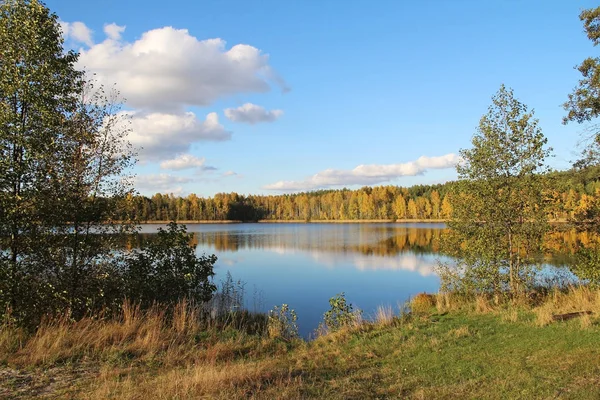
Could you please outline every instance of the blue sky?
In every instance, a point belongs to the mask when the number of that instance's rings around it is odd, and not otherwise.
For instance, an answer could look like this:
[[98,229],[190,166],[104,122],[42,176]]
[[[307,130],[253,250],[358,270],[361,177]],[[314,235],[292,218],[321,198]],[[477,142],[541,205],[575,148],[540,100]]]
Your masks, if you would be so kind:
[[556,156],[549,160],[551,167],[565,170],[576,157],[581,125],[561,125],[562,105],[580,76],[572,67],[598,52],[586,37],[578,17],[580,10],[597,6],[593,1],[514,0],[332,1],[154,1],[92,1],[50,0],[46,5],[61,18],[67,46],[81,51],[80,66],[94,72],[104,83],[117,83],[132,114],[133,144],[144,146],[136,169],[138,190],[148,195],[158,191],[209,196],[221,191],[248,194],[275,194],[292,191],[384,184],[406,185],[440,183],[457,177],[452,167],[459,149],[467,147],[480,119],[502,82],[513,89],[516,97],[534,110]]

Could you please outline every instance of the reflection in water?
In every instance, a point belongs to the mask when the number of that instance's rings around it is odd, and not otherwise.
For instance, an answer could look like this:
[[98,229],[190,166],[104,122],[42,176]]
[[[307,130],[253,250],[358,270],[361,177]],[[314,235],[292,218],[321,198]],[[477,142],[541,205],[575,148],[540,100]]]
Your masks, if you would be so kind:
[[367,254],[363,254],[345,251],[343,252],[337,252],[317,250],[299,250],[282,248],[273,248],[268,250],[282,255],[302,252],[308,254],[316,263],[330,268],[334,268],[340,265],[353,265],[357,270],[364,271],[371,271],[380,270],[397,271],[402,270],[419,273],[422,276],[429,276],[434,274],[434,269],[436,264],[435,259],[424,255],[407,252],[400,257],[384,256],[373,257],[373,253]]
[[[220,225],[221,229],[215,229],[211,226],[193,225],[189,227],[190,231],[197,230],[193,235],[192,244],[198,248],[224,255],[219,255],[220,263],[230,267],[238,264],[240,260],[224,254],[238,252],[242,250],[263,250],[283,255],[287,254],[302,253],[308,254],[314,262],[332,268],[341,265],[351,265],[360,271],[389,270],[402,270],[416,272],[423,276],[433,275],[436,259],[423,255],[433,255],[439,253],[440,239],[447,228],[440,224],[428,224],[424,226],[412,226],[392,224],[309,225],[303,224],[278,224],[276,225],[242,225],[226,226]],[[143,240],[151,240],[153,234],[142,234]]]
[[[323,314],[328,308],[328,300],[337,293],[345,292],[349,301],[372,316],[379,305],[395,306],[420,292],[436,292],[440,284],[434,270],[438,260],[446,259],[441,252],[440,244],[446,230],[444,224],[285,224],[194,224],[188,225],[188,231],[194,233],[193,243],[199,253],[214,253],[219,257],[215,270],[217,283],[229,270],[235,278],[247,283],[249,293],[247,303],[253,304],[252,287],[264,293],[261,311],[266,311],[274,305],[287,303],[298,312],[301,335],[307,336],[316,328]],[[572,231],[549,236],[547,259],[556,265],[568,263],[569,254],[579,245],[595,243],[591,237],[578,235]],[[143,225],[141,240],[151,240],[159,225]],[[134,247],[141,243],[130,243]]]
[[[234,252],[244,249],[263,249],[267,250],[280,249],[316,250],[334,253],[359,253],[364,255],[383,256],[394,256],[406,252],[431,254],[439,252],[439,244],[441,236],[445,230],[444,225],[433,224],[429,227],[420,227],[382,224],[356,224],[327,226],[323,225],[308,225],[283,224],[279,225],[260,225],[263,229],[230,229],[199,231],[194,233],[194,245],[199,244],[213,248],[216,252]],[[198,226],[189,226],[193,229]]]
[[[334,224],[330,225],[320,224],[309,225],[305,224],[250,224],[246,225],[191,225],[187,228],[193,233],[192,245],[218,253],[229,253],[244,250],[265,250],[282,254],[293,251],[305,251],[314,259],[329,265],[324,260],[342,257],[355,260],[354,264],[360,269],[403,269],[421,271],[424,275],[432,272],[432,265],[423,268],[411,267],[411,258],[405,256],[411,254],[414,259],[418,255],[434,255],[439,256],[443,254],[440,243],[447,230],[443,224],[415,224],[411,225],[389,224]],[[548,233],[545,245],[545,262],[557,266],[569,265],[576,249],[583,247],[588,248],[600,245],[600,235],[590,232],[579,232],[572,229]],[[152,234],[141,234],[142,240],[151,240]],[[233,258],[224,258],[223,262],[233,264]],[[128,248],[141,245],[129,243]],[[152,231],[146,227],[145,232]],[[402,254],[401,258],[395,257]]]

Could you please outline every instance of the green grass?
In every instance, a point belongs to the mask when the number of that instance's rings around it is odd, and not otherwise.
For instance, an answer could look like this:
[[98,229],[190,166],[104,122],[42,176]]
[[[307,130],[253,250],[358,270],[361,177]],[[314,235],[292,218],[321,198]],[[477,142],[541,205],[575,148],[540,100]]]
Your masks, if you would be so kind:
[[[420,313],[361,325],[322,336],[311,342],[274,339],[229,328],[222,330],[196,330],[190,321],[188,333],[175,332],[169,325],[148,317],[133,321],[127,331],[114,322],[81,323],[63,326],[59,336],[50,329],[18,346],[1,346],[0,397],[19,399],[65,397],[99,399],[109,398],[120,399],[271,398],[382,399],[390,398],[441,399],[471,398],[476,399],[600,399],[600,328],[597,311],[587,322],[578,317],[569,321],[540,324],[534,308],[503,305],[478,313],[472,303],[440,314],[434,307]],[[160,341],[143,336],[155,331]]]
[[597,326],[582,329],[577,321],[538,327],[529,322],[503,322],[498,314],[469,314],[458,312],[439,316],[435,315],[419,318],[399,326],[359,330],[346,333],[337,338],[324,337],[311,344],[301,356],[291,356],[298,360],[297,367],[307,374],[302,388],[307,396],[329,398],[396,398],[401,397],[428,398],[600,398],[600,331]]

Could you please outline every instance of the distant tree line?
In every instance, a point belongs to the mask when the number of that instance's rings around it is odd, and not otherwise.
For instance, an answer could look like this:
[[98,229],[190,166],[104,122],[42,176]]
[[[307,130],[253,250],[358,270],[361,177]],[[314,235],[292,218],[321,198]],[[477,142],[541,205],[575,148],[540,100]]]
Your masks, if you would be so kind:
[[[230,220],[247,221],[270,220],[332,221],[343,220],[447,220],[451,218],[458,198],[453,198],[451,187],[457,182],[449,182],[444,184],[428,185],[416,185],[408,188],[393,186],[364,187],[357,190],[323,190],[293,194],[271,195],[243,195],[236,193],[220,193],[206,199],[193,194],[183,197],[157,193],[151,197],[141,196],[130,196],[122,218],[143,221],[215,221]],[[594,202],[600,200],[600,168],[595,166],[543,174],[543,189],[549,220],[570,220],[585,215]]]

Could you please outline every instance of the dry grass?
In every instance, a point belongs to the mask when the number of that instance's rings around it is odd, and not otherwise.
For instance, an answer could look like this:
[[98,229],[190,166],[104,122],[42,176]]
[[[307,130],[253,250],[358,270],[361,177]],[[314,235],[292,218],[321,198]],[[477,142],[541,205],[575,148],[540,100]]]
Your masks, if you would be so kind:
[[580,318],[581,328],[584,329],[590,328],[593,324],[593,322],[592,318],[589,314],[585,314],[587,315],[584,315]]
[[473,299],[469,297],[455,293],[442,292],[434,295],[435,303],[436,308],[439,313],[455,311],[463,309],[471,308],[473,304]]
[[[241,332],[202,318],[200,309],[181,301],[168,315],[165,308],[155,307],[147,311],[142,311],[136,306],[125,304],[119,318],[107,320],[103,319],[85,318],[78,321],[72,321],[65,317],[42,323],[34,335],[27,340],[15,340],[15,330],[5,327],[0,330],[0,358],[8,359],[16,365],[42,365],[86,358],[103,360],[118,359],[135,359],[141,362],[160,360],[160,364],[175,365],[185,360],[200,361],[229,360],[240,354],[262,352],[268,345],[261,344],[260,336],[254,335],[246,335]],[[227,336],[228,329],[232,332],[231,337]]]
[[453,337],[455,338],[459,338],[471,336],[471,332],[468,326],[465,325],[458,328],[452,330],[448,332],[448,335]]
[[[85,398],[141,399],[146,398],[244,398],[246,393],[264,390],[261,385],[276,381],[283,385],[288,376],[287,370],[280,374],[268,359],[282,358],[295,343],[272,340],[263,335],[250,335],[236,328],[236,322],[229,326],[206,320],[200,309],[182,301],[168,312],[166,308],[155,307],[145,312],[127,303],[118,319],[104,319],[85,318],[79,321],[72,321],[65,317],[45,322],[29,337],[16,335],[19,331],[10,325],[0,326],[0,359],[18,369],[43,371],[50,368],[68,369],[70,365],[87,365],[101,372],[98,379],[85,379]],[[24,394],[28,390],[35,396],[35,388],[27,388],[28,384],[11,372]],[[75,385],[84,383],[74,380],[72,391],[80,390]]]
[[[547,377],[545,383],[553,386],[542,394],[547,397],[567,382],[586,378],[585,372],[598,363],[596,317],[599,310],[600,292],[585,288],[573,287],[568,291],[551,293],[544,299],[537,301],[536,313],[546,310],[549,324],[556,313],[587,311],[594,313],[580,317],[581,330],[560,327],[542,328],[526,321],[534,314],[531,305],[516,303],[495,304],[492,297],[470,297],[448,294],[434,296],[422,294],[412,299],[425,313],[395,318],[391,307],[380,307],[372,320],[357,322],[309,342],[272,339],[264,335],[251,335],[227,326],[216,327],[206,323],[198,309],[182,303],[169,313],[158,307],[145,312],[128,304],[117,320],[84,319],[76,323],[65,318],[46,323],[30,338],[13,339],[11,326],[0,327],[0,352],[14,370],[11,376],[19,378],[21,371],[41,371],[54,368],[68,373],[71,365],[83,370],[82,377],[63,382],[64,392],[59,392],[46,383],[47,391],[58,398],[120,399],[186,399],[209,398],[223,399],[366,398],[444,398],[465,397],[480,398],[497,389],[498,398],[513,398],[524,392],[533,393],[542,389],[531,376],[524,376],[520,363],[514,363],[514,358],[526,357]],[[574,399],[579,394],[596,393],[592,384],[586,381],[581,392],[574,392]],[[507,375],[506,383],[490,380],[489,376]],[[553,361],[567,359],[561,368],[552,366]],[[452,313],[436,313],[434,306],[444,310],[457,309]],[[573,347],[574,338],[581,339],[580,347]],[[37,392],[32,389],[28,392],[34,398]],[[15,387],[6,385],[7,394]],[[511,325],[500,321],[520,322]],[[564,370],[571,374],[563,379]],[[525,317],[518,321],[519,312]],[[585,371],[578,368],[586,364]]]
[[436,304],[436,296],[431,294],[423,293],[418,294],[411,300],[410,305],[412,312],[417,313],[426,313],[430,311]]
[[392,324],[394,320],[394,313],[392,307],[388,305],[389,306],[379,306],[376,311],[375,316],[375,321],[374,321],[376,325],[381,327],[388,326]]
[[20,348],[22,347],[27,338],[27,336],[23,330],[6,323],[7,324],[0,325],[0,362],[3,363],[7,361],[8,355],[12,354]]
[[115,369],[105,369],[86,398],[93,399],[188,399],[208,398],[225,399],[254,397],[259,393],[272,392],[272,398],[287,398],[294,397],[294,387],[300,382],[301,378],[292,372],[283,371],[279,372],[272,362],[242,362],[217,365],[197,365],[174,369],[156,374],[142,374],[138,371],[130,371],[121,377],[115,376]]
[[486,313],[492,312],[495,310],[494,309],[490,303],[486,296],[478,295],[475,299],[475,310],[477,313],[481,313],[485,314]]
[[549,324],[554,321],[553,320],[553,310],[550,304],[543,304],[545,305],[539,307],[535,309],[536,321],[537,325],[542,326],[544,326]]
[[596,289],[592,289],[586,286],[574,286],[565,291],[555,290],[548,296],[543,303],[534,309],[537,324],[541,326],[547,325],[555,320],[557,316],[570,313],[592,313],[583,317],[589,322],[581,323],[589,325],[600,316],[600,290]]
[[519,315],[518,310],[517,308],[513,306],[509,306],[508,308],[502,311],[501,315],[501,319],[505,322],[509,322],[514,323],[518,321]]
[[436,308],[439,313],[441,313],[446,312],[449,308],[450,298],[449,300],[450,295],[447,293],[438,293],[436,296]]

